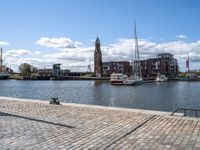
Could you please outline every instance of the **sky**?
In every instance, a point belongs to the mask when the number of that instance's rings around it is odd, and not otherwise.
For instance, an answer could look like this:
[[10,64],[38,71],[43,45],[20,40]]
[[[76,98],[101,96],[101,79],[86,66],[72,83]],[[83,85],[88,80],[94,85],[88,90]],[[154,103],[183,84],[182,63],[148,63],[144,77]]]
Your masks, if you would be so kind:
[[22,63],[28,63],[38,68],[52,68],[53,63],[61,63],[63,69],[69,69],[72,71],[88,71],[88,64],[93,65],[94,47],[95,40],[98,34],[100,39],[103,61],[114,61],[121,60],[130,61],[134,53],[134,19],[136,20],[137,26],[137,31],[139,42],[140,59],[154,58],[159,53],[167,52],[172,53],[177,60],[181,71],[186,71],[185,62],[188,56],[190,57],[190,68],[200,70],[200,15],[200,1],[198,0],[107,0],[16,0],[0,0],[0,47],[2,47],[6,65],[17,71],[18,66]]

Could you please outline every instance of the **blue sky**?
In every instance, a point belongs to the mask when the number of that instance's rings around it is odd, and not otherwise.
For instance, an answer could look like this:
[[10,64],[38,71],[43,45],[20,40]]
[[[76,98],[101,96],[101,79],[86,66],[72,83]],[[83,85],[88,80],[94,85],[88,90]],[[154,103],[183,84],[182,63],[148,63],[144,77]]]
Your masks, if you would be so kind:
[[196,0],[132,0],[42,0],[1,0],[0,16],[1,20],[0,27],[0,46],[3,47],[5,55],[7,55],[7,64],[15,68],[22,62],[27,62],[39,67],[50,67],[55,62],[63,63],[63,67],[69,68],[74,71],[79,70],[85,70],[88,63],[93,61],[94,40],[98,34],[101,41],[104,61],[111,60],[130,60],[130,54],[133,49],[133,20],[137,19],[137,29],[142,60],[153,56],[160,52],[169,52],[173,53],[179,62],[181,70],[185,70],[185,60],[188,53],[191,55],[191,68],[200,69],[199,61],[200,62],[200,29],[200,13],[199,9],[200,5],[200,1]]

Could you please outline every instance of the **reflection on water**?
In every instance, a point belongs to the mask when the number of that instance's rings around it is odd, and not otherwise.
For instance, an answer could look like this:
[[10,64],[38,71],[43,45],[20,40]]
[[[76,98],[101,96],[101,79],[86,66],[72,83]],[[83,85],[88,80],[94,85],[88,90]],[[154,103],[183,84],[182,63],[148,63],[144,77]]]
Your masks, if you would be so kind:
[[199,93],[200,86],[199,82],[173,82],[151,83],[147,83],[143,85],[139,86],[114,86],[110,85],[107,81],[47,81],[24,81],[6,80],[4,81],[0,81],[0,96],[7,96],[11,97],[24,98],[39,99],[48,100],[52,97],[59,97],[60,100],[67,102],[98,105],[110,106],[132,108],[149,109],[153,110],[172,111],[179,107],[195,108],[200,109],[200,91]]

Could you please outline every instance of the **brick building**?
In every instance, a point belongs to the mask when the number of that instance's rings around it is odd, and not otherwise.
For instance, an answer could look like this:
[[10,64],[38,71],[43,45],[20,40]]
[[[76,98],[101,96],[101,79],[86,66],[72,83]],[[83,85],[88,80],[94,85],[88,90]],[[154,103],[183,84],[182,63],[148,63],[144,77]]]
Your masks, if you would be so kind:
[[131,69],[130,64],[130,62],[126,61],[113,61],[109,62],[103,62],[103,76],[111,76],[109,75],[115,72],[116,73],[122,73],[128,75],[130,75],[130,67]]
[[151,78],[155,78],[157,75],[159,73],[163,75],[165,75],[170,78],[173,78],[178,76],[179,69],[177,59],[175,59],[173,55],[169,53],[162,53],[157,55],[157,58],[153,58],[145,60],[141,60],[140,62],[141,68],[141,72],[143,77]]

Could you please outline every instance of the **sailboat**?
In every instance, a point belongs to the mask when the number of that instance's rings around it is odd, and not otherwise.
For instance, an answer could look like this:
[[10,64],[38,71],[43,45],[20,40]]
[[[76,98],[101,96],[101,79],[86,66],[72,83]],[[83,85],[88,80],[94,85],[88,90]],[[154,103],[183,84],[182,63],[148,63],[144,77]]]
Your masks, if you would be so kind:
[[186,79],[185,77],[186,81],[188,79],[193,79],[197,78],[197,75],[196,74],[191,72],[190,69],[190,62],[189,55],[188,53],[188,57],[186,61],[186,66],[187,70]]
[[163,82],[168,81],[168,77],[164,75],[160,74],[160,72],[158,66],[159,62],[156,62],[155,64],[156,68],[158,71],[157,76],[155,80],[157,82]]
[[1,51],[3,51],[1,47],[0,63],[0,80],[4,80],[9,78],[9,74],[6,72],[6,68],[7,67],[3,66],[3,52]]
[[131,64],[132,68],[132,75],[131,73],[130,77],[125,80],[124,79],[124,84],[127,85],[139,85],[143,83],[143,81],[141,73],[140,61],[139,56],[138,42],[136,28],[136,21],[134,21],[134,25],[135,41],[135,61],[132,60]]
[[168,77],[164,76],[166,75],[160,75],[162,74],[158,73],[156,78],[155,81],[158,82],[163,82],[168,81]]

